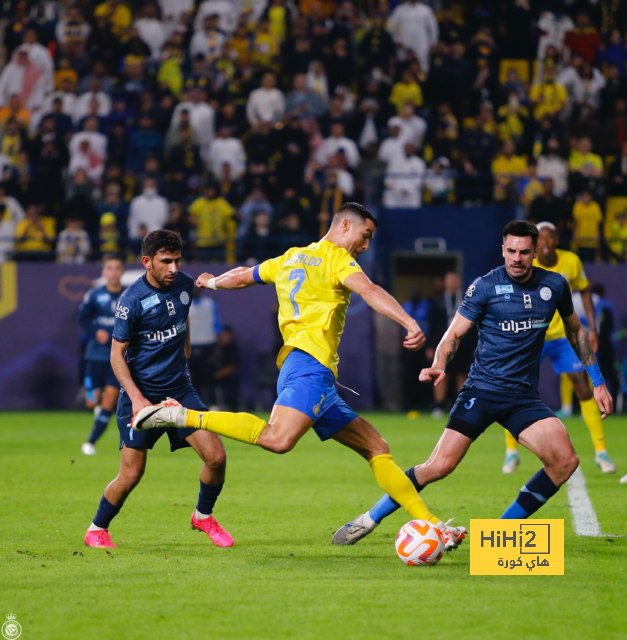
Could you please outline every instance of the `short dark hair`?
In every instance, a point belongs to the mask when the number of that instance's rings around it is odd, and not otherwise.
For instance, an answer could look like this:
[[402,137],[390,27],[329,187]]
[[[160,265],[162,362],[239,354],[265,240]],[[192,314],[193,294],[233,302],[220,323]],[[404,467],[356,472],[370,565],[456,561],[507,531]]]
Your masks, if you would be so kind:
[[103,265],[103,267],[105,263],[109,261],[115,260],[121,262],[123,266],[124,264],[124,260],[122,256],[118,254],[114,253],[107,253],[102,256],[102,260],[101,261]]
[[154,257],[158,252],[171,253],[181,252],[185,244],[178,232],[163,229],[153,231],[145,236],[142,243],[142,256]]
[[503,240],[510,235],[518,237],[531,237],[533,245],[537,246],[538,237],[539,233],[537,228],[534,223],[522,220],[513,220],[506,224],[503,230]]
[[340,207],[335,214],[335,216],[341,216],[342,213],[351,213],[356,215],[363,220],[371,220],[374,224],[375,228],[379,227],[378,226],[378,221],[368,209],[364,206],[358,203],[354,202],[348,202]]

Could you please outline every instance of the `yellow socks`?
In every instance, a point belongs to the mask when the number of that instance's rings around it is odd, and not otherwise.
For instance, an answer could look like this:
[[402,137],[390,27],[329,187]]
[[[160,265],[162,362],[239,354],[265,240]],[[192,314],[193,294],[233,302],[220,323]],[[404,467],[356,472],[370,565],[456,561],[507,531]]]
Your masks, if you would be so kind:
[[438,525],[441,520],[431,514],[410,480],[394,462],[390,453],[373,457],[369,463],[379,485],[392,499],[405,508],[412,518],[426,520]]
[[597,452],[606,449],[606,445],[604,433],[604,429],[601,414],[594,398],[580,402],[582,416],[590,433],[594,447]]
[[200,412],[188,409],[185,423],[185,427],[191,427],[213,432],[220,435],[252,445],[256,444],[258,439],[267,423],[263,420],[251,414],[245,413],[215,412]]
[[560,387],[561,409],[565,416],[569,418],[572,414],[574,388],[568,374],[560,374]]
[[515,439],[509,432],[510,431],[505,430],[506,449],[509,451],[517,451],[518,447],[518,443]]

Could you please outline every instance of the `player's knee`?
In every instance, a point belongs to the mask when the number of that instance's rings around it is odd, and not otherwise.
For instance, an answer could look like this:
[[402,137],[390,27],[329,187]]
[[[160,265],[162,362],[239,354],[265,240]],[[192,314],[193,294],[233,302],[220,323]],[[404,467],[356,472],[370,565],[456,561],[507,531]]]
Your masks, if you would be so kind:
[[565,473],[567,473],[569,478],[575,471],[579,465],[579,459],[576,453],[573,452],[565,461],[564,465],[564,469]]
[[144,467],[134,468],[126,469],[120,473],[119,478],[124,485],[127,490],[128,491],[132,490],[140,481],[143,476],[144,472]]
[[271,450],[275,453],[280,454],[284,454],[289,452],[295,447],[297,440],[290,438],[280,438],[271,444]]
[[207,466],[211,469],[216,470],[223,469],[226,465],[226,451],[222,448],[209,451],[204,457],[204,461]]
[[437,462],[433,465],[433,479],[440,479],[444,478],[452,473],[455,469],[457,465],[456,461],[453,459],[448,457],[444,457],[436,461]]

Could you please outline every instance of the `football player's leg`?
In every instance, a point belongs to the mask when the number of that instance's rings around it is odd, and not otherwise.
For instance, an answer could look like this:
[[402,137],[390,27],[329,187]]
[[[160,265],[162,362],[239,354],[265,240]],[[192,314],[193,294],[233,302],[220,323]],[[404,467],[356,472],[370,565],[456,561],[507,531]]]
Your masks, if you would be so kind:
[[538,510],[549,499],[556,494],[560,486],[565,483],[575,470],[579,463],[578,459],[566,430],[558,418],[553,416],[542,419],[523,429],[518,436],[519,442],[538,456],[544,465],[523,487],[515,500],[502,515],[501,519],[522,519],[527,518]]
[[509,474],[514,472],[519,464],[520,460],[518,450],[518,443],[509,432],[505,429],[506,453],[505,460],[502,467],[502,473]]
[[603,422],[599,408],[594,398],[593,393],[588,376],[586,372],[580,371],[580,372],[567,374],[570,380],[580,403],[582,415],[591,436],[595,450],[595,462],[604,473],[612,473],[616,472],[616,467],[607,453]]
[[405,508],[412,518],[427,520],[435,524],[439,523],[440,519],[430,513],[427,507],[420,497],[413,483],[394,462],[393,458],[385,441],[374,427],[361,417],[358,417],[338,431],[333,437],[337,441],[354,450],[368,461],[379,485],[396,502]]
[[185,438],[203,461],[200,477],[200,488],[196,508],[191,517],[191,524],[194,529],[205,532],[214,544],[221,547],[229,547],[233,545],[233,538],[217,521],[212,514],[217,500],[224,486],[226,463],[226,454],[219,436],[211,432],[197,431]]
[[560,391],[561,407],[557,417],[564,418],[568,418],[572,417],[573,409],[573,384],[568,374],[560,374]]
[[101,547],[115,547],[111,541],[108,532],[109,525],[121,509],[127,497],[139,482],[144,474],[147,456],[147,448],[129,448],[124,445],[120,451],[121,457],[119,474],[106,488],[102,497],[97,511],[92,523],[88,529],[85,538],[85,542],[88,546]]
[[87,442],[92,444],[95,444],[105,431],[109,423],[111,417],[116,408],[119,394],[119,389],[114,386],[108,385],[104,387],[101,396],[101,408],[94,421],[90,435]]

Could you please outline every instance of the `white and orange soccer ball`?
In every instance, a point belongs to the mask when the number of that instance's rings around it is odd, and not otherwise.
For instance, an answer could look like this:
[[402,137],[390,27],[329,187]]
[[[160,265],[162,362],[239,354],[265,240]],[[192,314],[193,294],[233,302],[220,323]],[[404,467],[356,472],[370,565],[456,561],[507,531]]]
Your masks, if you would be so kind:
[[401,527],[396,537],[395,544],[398,557],[408,566],[420,566],[435,565],[442,557],[445,547],[442,532],[431,523],[424,520],[413,520]]

